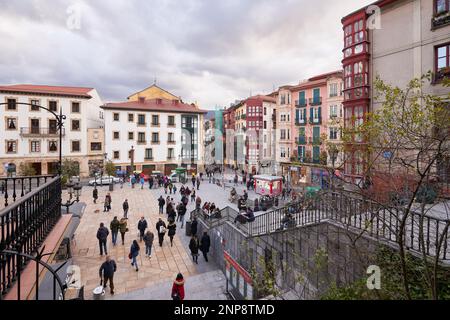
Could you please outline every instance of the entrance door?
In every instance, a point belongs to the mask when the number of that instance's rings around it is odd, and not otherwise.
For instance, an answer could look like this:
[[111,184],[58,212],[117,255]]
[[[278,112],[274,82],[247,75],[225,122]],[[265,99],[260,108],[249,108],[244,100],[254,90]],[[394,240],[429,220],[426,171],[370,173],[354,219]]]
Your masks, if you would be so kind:
[[153,171],[156,171],[156,166],[154,165],[144,165],[143,168],[143,173],[146,175],[151,175]]
[[164,170],[164,175],[169,176],[170,176],[171,172],[176,170],[178,166],[175,164],[166,164]]
[[42,164],[40,163],[32,163],[31,165],[33,168],[35,172],[35,176],[36,174],[37,176],[42,175]]
[[58,172],[59,163],[57,162],[51,162],[47,163],[47,170],[48,174],[52,175],[53,174],[57,174]]

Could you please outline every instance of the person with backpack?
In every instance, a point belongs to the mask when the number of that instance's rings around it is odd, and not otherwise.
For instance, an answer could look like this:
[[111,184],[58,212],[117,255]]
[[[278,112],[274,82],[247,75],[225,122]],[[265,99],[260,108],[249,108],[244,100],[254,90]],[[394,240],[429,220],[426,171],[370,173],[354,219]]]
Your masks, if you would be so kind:
[[199,248],[199,243],[198,239],[196,235],[193,235],[190,241],[189,246],[193,260],[194,263],[198,264]]
[[207,256],[209,252],[211,244],[211,240],[210,237],[206,231],[205,231],[203,236],[200,242],[200,250],[203,254],[205,261],[208,262],[208,256]]
[[103,251],[107,256],[107,238],[109,234],[109,230],[104,226],[104,223],[101,223],[99,228],[97,232],[97,238],[99,242],[100,251],[100,255],[103,256]]
[[156,229],[158,233],[159,243],[160,247],[164,246],[163,245],[164,238],[166,231],[166,225],[162,219],[160,218],[156,225]]
[[163,214],[164,212],[164,207],[166,203],[166,202],[163,197],[162,194],[158,200],[159,212],[159,214]]
[[147,258],[151,258],[152,254],[152,249],[154,238],[154,234],[149,230],[148,230],[145,235],[143,239],[145,244],[146,249],[145,253]]
[[145,232],[146,228],[147,230],[148,224],[144,217],[141,217],[141,219],[138,223],[138,228],[140,235],[140,240],[142,243]]
[[119,230],[121,234],[122,245],[125,245],[125,235],[129,230],[128,231],[127,223],[128,219],[126,218],[122,218],[119,223]]
[[127,218],[128,214],[129,207],[128,200],[126,199],[123,204],[124,219],[125,218]]
[[185,283],[183,275],[180,273],[179,273],[176,278],[176,279],[173,284],[172,289],[171,296],[173,300],[178,301],[183,301],[185,297],[185,293],[184,286]]
[[176,233],[176,230],[177,226],[174,220],[172,220],[168,223],[170,224],[167,226],[168,231],[168,235],[170,239],[171,247],[173,247],[173,239]]
[[137,262],[137,258],[139,255],[140,247],[137,241],[135,240],[134,240],[130,249],[129,257],[132,261],[131,265],[135,267],[137,273],[139,270],[138,264]]
[[112,240],[113,246],[116,246],[117,242],[117,239],[120,227],[120,222],[116,216],[111,222],[110,224],[110,228],[112,236]]
[[109,281],[111,295],[114,295],[114,274],[117,270],[117,266],[115,261],[113,260],[108,256],[107,256],[105,261],[101,266],[99,270],[99,275],[104,288],[106,289]]

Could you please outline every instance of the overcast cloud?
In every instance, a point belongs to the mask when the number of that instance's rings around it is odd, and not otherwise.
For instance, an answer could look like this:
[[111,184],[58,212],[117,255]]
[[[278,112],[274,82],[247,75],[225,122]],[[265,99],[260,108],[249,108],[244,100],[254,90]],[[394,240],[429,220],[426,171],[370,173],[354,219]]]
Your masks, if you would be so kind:
[[[77,86],[87,86],[96,88],[105,102],[125,100],[127,96],[152,84],[156,77],[158,85],[180,96],[187,102],[198,102],[202,108],[212,109],[216,106],[226,106],[251,94],[270,93],[272,89],[287,84],[294,84],[303,79],[322,73],[340,69],[342,56],[342,29],[340,20],[344,16],[374,0],[220,0],[79,0],[0,0],[0,85],[24,83]],[[76,28],[80,11],[80,29],[69,28],[67,22]]]

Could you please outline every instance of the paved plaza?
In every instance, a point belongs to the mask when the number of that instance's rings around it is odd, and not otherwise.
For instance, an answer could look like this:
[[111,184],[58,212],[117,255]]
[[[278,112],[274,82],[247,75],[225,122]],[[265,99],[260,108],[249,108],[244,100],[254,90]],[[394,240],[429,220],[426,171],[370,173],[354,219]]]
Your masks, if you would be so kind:
[[[158,214],[157,198],[161,195],[166,196],[163,189],[149,190],[148,183],[142,191],[139,186],[133,189],[128,185],[124,185],[122,190],[117,184],[112,194],[112,209],[110,213],[103,213],[103,204],[105,196],[108,192],[108,187],[99,188],[99,199],[95,205],[92,199],[93,187],[83,187],[81,201],[87,204],[79,226],[75,232],[75,240],[72,245],[73,264],[80,266],[82,279],[82,283],[85,287],[85,294],[86,300],[92,298],[92,290],[100,284],[99,268],[105,258],[101,257],[96,235],[99,225],[102,221],[108,228],[112,219],[116,216],[120,219],[123,215],[122,204],[124,200],[128,198],[130,209],[128,227],[130,231],[125,236],[125,246],[119,245],[113,248],[110,235],[108,241],[108,253],[117,263],[117,271],[114,278],[115,286],[115,299],[170,299],[170,291],[171,285],[176,276],[180,271],[186,278],[186,299],[226,299],[225,290],[225,278],[220,276],[221,272],[213,262],[206,263],[202,257],[199,258],[199,266],[193,263],[188,246],[189,240],[179,222],[174,242],[174,246],[170,248],[170,241],[166,235],[163,248],[159,247],[155,226],[160,216],[167,222],[167,216]],[[151,259],[146,258],[144,254],[145,245],[141,242],[141,252],[138,258],[139,273],[132,267],[128,256],[131,244],[138,236],[137,224],[141,216],[146,217],[150,230],[156,235]],[[205,201],[211,201],[221,208],[228,206],[236,207],[227,202],[229,189],[223,189],[204,180],[197,194]],[[195,209],[194,204],[190,202],[186,216],[187,221],[191,211]],[[176,202],[180,202],[180,195],[178,191],[173,197]],[[105,299],[112,299],[108,291]],[[202,282],[206,285],[197,285]]]

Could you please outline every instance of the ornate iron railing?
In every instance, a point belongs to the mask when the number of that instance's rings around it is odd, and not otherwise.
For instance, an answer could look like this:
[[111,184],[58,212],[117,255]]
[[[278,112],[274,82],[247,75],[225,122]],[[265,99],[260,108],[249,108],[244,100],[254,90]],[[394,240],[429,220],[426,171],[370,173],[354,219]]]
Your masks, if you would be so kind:
[[[31,256],[36,252],[52,229],[61,217],[61,180],[59,176],[49,180],[44,184],[24,196],[0,212],[0,252],[7,250]],[[6,294],[13,285],[19,276],[24,266],[28,261],[19,261],[18,255],[3,255],[3,259],[0,265],[0,294]]]
[[18,199],[29,193],[34,189],[39,187],[44,184],[51,179],[55,177],[55,175],[44,175],[40,176],[26,176],[16,177],[0,178],[0,192],[4,198],[4,206],[7,207],[10,203],[14,203]]

